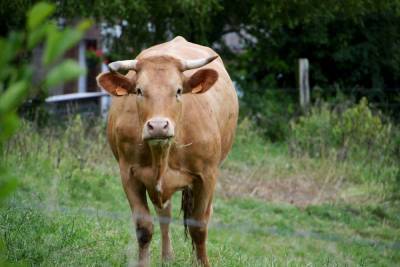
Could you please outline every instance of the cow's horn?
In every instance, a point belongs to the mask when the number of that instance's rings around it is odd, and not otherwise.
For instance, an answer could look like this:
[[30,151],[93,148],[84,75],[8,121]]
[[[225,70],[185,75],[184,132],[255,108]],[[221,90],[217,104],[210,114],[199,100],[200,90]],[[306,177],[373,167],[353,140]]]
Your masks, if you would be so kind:
[[136,65],[137,67],[138,60],[125,60],[121,61],[116,61],[108,64],[108,66],[112,71],[127,70],[136,70]]
[[183,70],[187,70],[199,68],[209,63],[218,57],[219,56],[211,56],[211,57],[199,59],[193,60],[182,60],[182,64]]

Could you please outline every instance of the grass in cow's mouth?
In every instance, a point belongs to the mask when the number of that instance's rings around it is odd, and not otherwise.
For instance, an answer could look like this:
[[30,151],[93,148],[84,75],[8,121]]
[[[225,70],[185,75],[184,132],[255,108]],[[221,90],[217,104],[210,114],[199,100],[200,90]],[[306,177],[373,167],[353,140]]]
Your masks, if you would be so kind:
[[167,137],[165,138],[155,138],[146,140],[147,143],[152,146],[158,146],[171,144],[173,141],[173,137]]
[[[212,266],[341,266],[345,265],[396,266],[400,260],[399,242],[400,238],[400,212],[398,203],[390,200],[388,186],[360,179],[367,172],[356,163],[335,163],[329,160],[290,157],[284,144],[270,144],[251,131],[240,126],[232,153],[223,166],[215,196],[214,211],[209,234],[209,255]],[[117,165],[106,142],[104,125],[98,124],[85,130],[82,121],[78,119],[65,129],[46,128],[38,130],[27,124],[9,144],[0,158],[10,166],[13,175],[19,177],[20,187],[0,215],[0,238],[6,249],[5,257],[11,261],[33,265],[56,266],[60,265],[79,266],[100,266],[132,265],[136,264],[136,240],[128,203],[122,189]],[[185,240],[179,215],[180,197],[179,191],[173,198],[174,222],[171,228],[176,259],[166,266],[190,266],[192,262],[191,241]],[[160,266],[160,231],[156,223],[152,245],[152,266]],[[389,175],[392,171],[387,167],[382,170],[382,175]]]

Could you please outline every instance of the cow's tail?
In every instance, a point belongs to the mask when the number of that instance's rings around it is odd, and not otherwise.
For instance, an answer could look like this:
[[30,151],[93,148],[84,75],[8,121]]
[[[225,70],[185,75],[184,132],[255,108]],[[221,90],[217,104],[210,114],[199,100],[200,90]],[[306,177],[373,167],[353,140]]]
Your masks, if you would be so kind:
[[193,212],[194,204],[193,194],[193,190],[189,187],[185,187],[182,192],[181,212],[182,211],[183,213],[183,219],[185,238],[187,239],[189,234],[189,230],[188,227],[190,222],[189,220]]

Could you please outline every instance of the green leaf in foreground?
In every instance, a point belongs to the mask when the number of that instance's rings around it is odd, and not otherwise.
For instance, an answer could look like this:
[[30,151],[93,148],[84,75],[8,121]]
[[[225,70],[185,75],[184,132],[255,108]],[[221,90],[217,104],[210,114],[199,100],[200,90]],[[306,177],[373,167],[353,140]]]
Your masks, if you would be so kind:
[[72,60],[66,60],[59,65],[53,68],[48,75],[45,81],[45,84],[47,88],[51,87],[56,86],[62,83],[76,78],[85,73],[86,71],[84,68],[80,67],[78,63]]
[[10,86],[0,97],[0,114],[12,110],[22,103],[22,102],[26,96],[27,92],[29,88],[28,83],[25,79],[15,83]]
[[35,47],[43,38],[45,38],[48,28],[48,23],[45,24],[40,26],[30,32],[28,38],[28,48],[31,49]]
[[86,19],[84,20],[77,25],[76,28],[77,29],[80,31],[84,32],[88,30],[93,24],[94,23],[93,20],[89,19]]
[[51,4],[43,2],[40,3],[36,4],[29,12],[27,18],[27,27],[30,31],[31,30],[35,28],[48,18],[54,11],[55,10],[55,6]]
[[[23,44],[23,34],[16,32],[11,32],[7,39],[0,38],[0,73],[8,72],[4,70],[8,68],[9,68],[11,64],[10,63],[16,56],[20,49]],[[5,78],[1,74],[0,79],[2,80]]]
[[[15,112],[11,112],[6,114],[2,114],[0,117],[0,149],[2,149],[3,142],[13,135],[12,134],[16,131],[16,130],[19,126],[19,119]],[[1,179],[1,175],[0,173],[0,177]]]
[[71,48],[76,44],[77,44],[82,37],[84,32],[79,30],[73,29],[68,28],[63,31],[59,31],[56,25],[54,23],[47,26],[48,33],[48,37],[46,41],[46,44],[42,60],[45,65],[49,65],[61,57],[67,50]]

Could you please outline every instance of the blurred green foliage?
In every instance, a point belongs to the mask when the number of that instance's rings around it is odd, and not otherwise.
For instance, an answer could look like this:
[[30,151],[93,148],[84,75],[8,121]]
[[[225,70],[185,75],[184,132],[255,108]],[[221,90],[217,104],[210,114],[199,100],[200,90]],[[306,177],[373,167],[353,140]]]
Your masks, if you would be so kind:
[[[90,25],[91,21],[84,21],[75,28],[67,28],[60,30],[56,24],[47,18],[56,10],[54,5],[43,3],[39,3],[30,10],[27,16],[27,21],[26,30],[17,32],[11,32],[7,38],[0,38],[0,49],[1,53],[0,62],[0,120],[1,124],[0,139],[0,146],[13,134],[18,124],[17,108],[25,99],[30,91],[37,92],[41,89],[46,90],[51,86],[56,86],[64,82],[75,78],[85,71],[74,61],[70,60],[60,61],[61,56],[70,48],[80,40],[84,32]],[[44,50],[42,60],[43,67],[47,73],[41,79],[37,77],[35,71],[37,70],[31,61],[31,58],[34,48],[44,43]]]
[[[216,0],[176,0],[170,1],[152,0],[82,1],[78,0],[60,1],[52,0],[56,4],[55,16],[67,19],[67,23],[75,21],[77,17],[91,17],[110,28],[121,27],[121,36],[116,36],[114,31],[106,32],[106,42],[111,49],[107,56],[112,60],[135,57],[142,49],[169,39],[177,35],[182,35],[190,41],[213,47],[222,55],[230,73],[243,94],[241,99],[243,108],[241,112],[249,116],[264,129],[264,134],[272,140],[283,140],[287,131],[288,118],[297,113],[296,71],[298,58],[307,57],[310,62],[310,83],[313,88],[324,88],[316,92],[322,97],[335,97],[339,87],[344,94],[358,100],[365,95],[372,103],[379,103],[384,112],[395,115],[399,110],[399,90],[393,88],[400,88],[400,1],[386,0],[381,1],[367,0],[334,1],[292,0],[285,1],[271,0],[262,1]],[[23,14],[33,2],[26,0],[0,2],[0,24],[5,34],[16,28],[23,27],[25,22],[16,13]],[[240,40],[239,51],[234,51],[225,44],[224,37],[231,33],[237,34]],[[276,92],[270,92],[272,87]]]
[[[69,80],[76,78],[85,71],[75,61],[69,60],[63,61],[60,59],[65,52],[79,41],[85,31],[90,25],[90,21],[84,21],[75,28],[67,28],[60,30],[54,22],[48,18],[56,11],[54,5],[41,2],[33,6],[26,15],[26,27],[22,30],[9,32],[8,36],[0,38],[0,151],[3,151],[5,143],[16,131],[19,125],[19,120],[17,109],[27,97],[30,94],[38,93],[39,90],[46,90],[50,86],[55,86]],[[17,181],[13,176],[12,172],[7,168],[5,161],[1,158],[0,165],[0,206],[4,200],[17,186]],[[45,46],[42,61],[46,73],[42,78],[38,78],[35,72],[37,69],[31,61],[31,56],[35,48],[44,43]],[[0,253],[0,265],[7,264],[2,259]],[[16,16],[14,11],[8,15]]]
[[[292,88],[296,86],[295,68],[296,60],[301,57],[308,57],[312,65],[311,72],[312,84],[324,87],[338,84],[347,87],[359,86],[367,88],[375,88],[398,87],[400,79],[399,69],[400,53],[398,40],[400,33],[400,1],[387,0],[379,1],[368,0],[332,1],[292,0],[286,1],[269,0],[265,1],[188,0],[160,1],[129,1],[125,0],[111,1],[87,1],[72,0],[68,1],[56,1],[56,16],[72,19],[78,17],[92,17],[110,26],[119,25],[123,28],[121,37],[113,45],[112,51],[121,57],[134,56],[143,48],[166,40],[176,35],[182,35],[191,41],[206,45],[217,45],[222,52],[229,54],[221,39],[226,33],[237,33],[243,40],[243,53],[239,55],[233,54],[234,61],[229,66],[236,71],[241,71],[241,75],[248,81],[257,81],[262,91],[265,86]],[[0,3],[2,29],[7,33],[13,29],[23,26],[23,20],[15,16],[15,12],[25,12],[32,2],[25,0]]]

